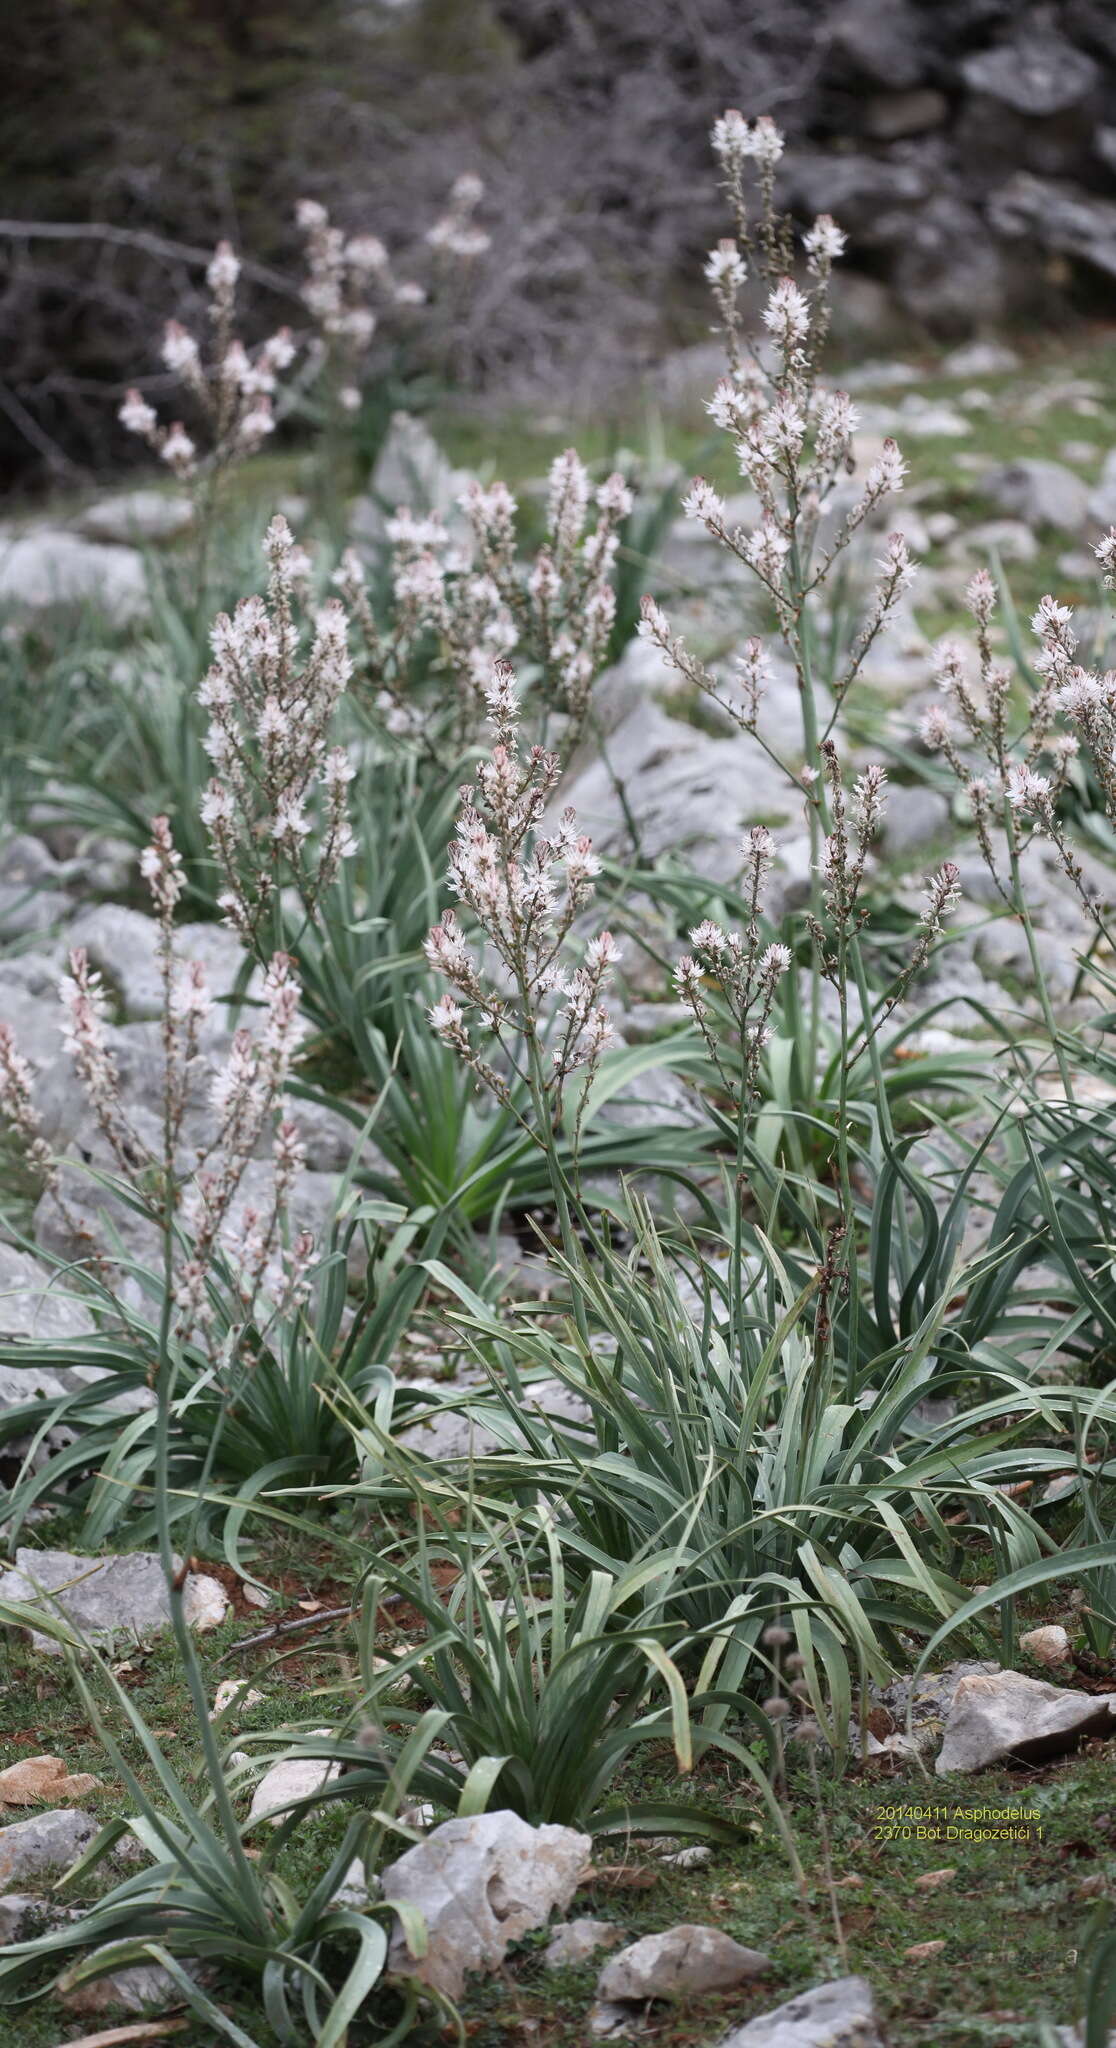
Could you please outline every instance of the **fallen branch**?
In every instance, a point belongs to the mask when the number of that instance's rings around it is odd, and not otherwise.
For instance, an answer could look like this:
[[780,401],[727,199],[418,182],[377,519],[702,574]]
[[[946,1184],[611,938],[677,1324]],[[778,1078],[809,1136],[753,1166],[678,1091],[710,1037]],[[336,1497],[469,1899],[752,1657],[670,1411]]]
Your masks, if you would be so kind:
[[286,1623],[278,1624],[252,1637],[243,1639],[231,1646],[218,1660],[218,1664],[224,1663],[228,1658],[278,1639],[341,1619],[349,1618],[357,1611],[351,1606],[325,1610]]
[[186,2017],[162,2020],[140,2021],[113,2027],[58,2044],[56,2048],[117,2048],[117,2044],[149,2041],[182,2031],[189,2023]]
[[[148,231],[127,229],[104,223],[70,223],[0,220],[0,237],[17,240],[96,241],[117,246],[134,248],[159,259],[180,261],[204,268],[212,259],[213,251],[167,239]],[[243,276],[294,300],[300,298],[298,287],[289,276],[250,259],[240,259]]]

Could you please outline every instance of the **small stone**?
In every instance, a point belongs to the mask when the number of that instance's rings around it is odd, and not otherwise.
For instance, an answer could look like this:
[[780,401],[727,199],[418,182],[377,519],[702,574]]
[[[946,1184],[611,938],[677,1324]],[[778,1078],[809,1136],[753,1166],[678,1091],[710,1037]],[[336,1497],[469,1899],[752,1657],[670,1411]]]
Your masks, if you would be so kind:
[[80,1916],[73,1910],[60,1907],[56,1901],[32,1894],[9,1893],[0,1897],[0,1948],[33,1938],[50,1927]]
[[101,1781],[92,1775],[83,1773],[70,1776],[61,1758],[53,1755],[43,1755],[19,1760],[0,1772],[0,1805],[7,1807],[25,1807],[45,1804],[56,1798],[76,1800],[101,1787]]
[[5,535],[0,545],[0,604],[35,611],[70,605],[119,623],[134,619],[146,606],[146,580],[143,558],[135,548],[101,545],[62,530],[38,526],[16,537]]
[[456,2000],[463,1994],[467,1972],[497,1968],[511,1943],[546,1923],[552,1911],[566,1911],[591,1862],[591,1837],[552,1823],[535,1828],[507,1810],[447,1820],[383,1871],[383,1898],[410,1901],[424,1914],[428,1949],[421,1959],[411,1956],[401,1926],[393,1931],[388,1966],[393,1973],[410,1976]]
[[[265,1819],[272,1825],[278,1825],[286,1819],[289,1806],[312,1795],[340,1774],[340,1764],[317,1758],[292,1758],[277,1763],[266,1772],[254,1789],[249,1814],[249,1824]],[[310,1737],[329,1738],[331,1731],[326,1729],[310,1730]]]
[[[142,1553],[96,1558],[58,1551],[21,1548],[16,1551],[15,1565],[0,1577],[0,1599],[44,1607],[66,1620],[83,1639],[100,1643],[123,1637],[143,1638],[170,1626],[170,1601],[162,1566],[156,1554]],[[216,1625],[227,1614],[227,1600],[218,1582],[206,1575],[190,1573],[184,1587],[185,1612],[189,1624],[202,1630]],[[33,1646],[45,1654],[60,1655],[61,1648],[46,1636],[32,1630]]]
[[594,1952],[602,1948],[614,1946],[624,1938],[624,1930],[611,1922],[584,1917],[575,1919],[556,1928],[549,1941],[543,1955],[544,1964],[550,1969],[577,1967],[590,1959]]
[[79,1809],[61,1808],[0,1827],[0,1893],[9,1892],[25,1880],[63,1871],[73,1863],[98,1832],[98,1822]]
[[66,1976],[61,1980],[57,1996],[70,2011],[85,2014],[119,2011],[140,2015],[162,2010],[169,2005],[182,2003],[182,1990],[176,1979],[161,1965],[150,1963],[130,1966],[70,1987]]
[[870,1985],[861,1977],[847,1977],[809,1989],[771,2011],[752,2020],[723,2039],[719,2048],[883,2048]]
[[607,2003],[642,2003],[652,1999],[670,1999],[691,1994],[732,1989],[765,1973],[771,1966],[769,1956],[745,1947],[717,1929],[699,1925],[681,1924],[661,1933],[644,1937],[618,1953],[603,1967],[596,1986],[598,1999]]
[[949,104],[944,95],[932,87],[874,96],[866,103],[863,117],[865,131],[875,140],[888,142],[923,133],[940,126],[948,118]]
[[993,552],[1006,562],[1031,562],[1038,556],[1038,543],[1029,525],[1018,519],[1003,519],[985,522],[956,535],[947,548],[947,560],[969,566],[977,557],[982,561]]
[[1090,497],[1089,488],[1081,478],[1063,465],[1041,458],[1021,458],[986,472],[983,482],[984,493],[1005,513],[1031,527],[1048,526],[1074,535],[1086,524]]
[[886,815],[881,841],[881,850],[887,859],[898,859],[938,839],[950,827],[951,807],[948,798],[940,792],[917,785],[903,790],[894,797]]
[[91,540],[110,543],[159,545],[177,538],[191,526],[193,516],[191,502],[185,495],[141,488],[107,497],[86,508],[79,516],[77,523],[80,531]]
[[1116,1734],[1116,1695],[1093,1696],[1056,1687],[1016,1672],[1000,1671],[992,1675],[963,1677],[958,1683],[947,1719],[943,1744],[934,1768],[940,1776],[952,1771],[978,1771],[1010,1758],[1034,1762],[1065,1752],[1086,1736]]
[[1020,1647],[1036,1661],[1049,1668],[1055,1668],[1069,1661],[1071,1647],[1067,1631],[1061,1625],[1044,1625],[1022,1634],[1019,1639]]
[[255,1706],[263,1703],[264,1695],[248,1685],[248,1681],[228,1678],[219,1683],[216,1689],[210,1718],[215,1719],[235,1705],[238,1716],[245,1714]]
[[959,530],[959,522],[953,514],[945,511],[938,511],[928,514],[925,522],[928,536],[933,545],[943,545],[953,538]]
[[994,341],[973,340],[950,351],[944,358],[940,367],[943,375],[960,379],[966,379],[1010,374],[1020,369],[1021,360],[1016,351],[1004,344]]

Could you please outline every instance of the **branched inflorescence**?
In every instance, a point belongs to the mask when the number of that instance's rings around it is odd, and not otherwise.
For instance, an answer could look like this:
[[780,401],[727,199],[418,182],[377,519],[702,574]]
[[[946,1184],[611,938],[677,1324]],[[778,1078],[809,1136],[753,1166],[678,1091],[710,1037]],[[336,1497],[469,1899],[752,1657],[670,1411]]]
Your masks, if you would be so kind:
[[264,543],[270,571],[268,596],[244,599],[232,617],[220,615],[212,631],[213,663],[197,692],[211,722],[204,742],[214,769],[201,806],[222,881],[220,901],[228,922],[252,942],[273,910],[284,879],[295,883],[309,909],[356,846],[347,818],[347,789],[355,771],[344,747],[330,745],[332,722],[352,672],[344,607],[335,598],[316,611],[309,645],[304,647],[296,612],[308,563],[279,514],[270,524]]
[[[567,963],[574,923],[590,899],[599,866],[588,838],[578,834],[573,811],[565,811],[553,836],[541,836],[539,826],[562,773],[559,758],[535,745],[524,754],[519,741],[519,706],[514,674],[507,662],[497,662],[486,697],[495,743],[474,787],[465,788],[449,868],[449,883],[473,926],[468,933],[450,909],[426,939],[427,960],[451,986],[428,1013],[436,1034],[462,1056],[504,1105],[521,1116],[512,1081],[524,1083],[546,1131],[561,1122],[566,1084],[575,1071],[583,1076],[581,1103],[613,1032],[604,997],[621,953],[607,930],[589,941],[572,972]],[[494,954],[497,969],[491,973],[483,955]]]
[[433,255],[436,287],[433,293],[414,278],[399,278],[383,240],[373,232],[347,235],[332,223],[327,209],[315,199],[302,199],[296,210],[296,222],[304,238],[307,274],[300,294],[316,329],[318,356],[333,374],[341,409],[350,413],[359,409],[361,376],[375,336],[388,328],[397,334],[422,319],[423,309],[446,294],[458,291],[492,241],[474,218],[485,192],[481,178],[464,172],[452,186],[445,213],[429,228],[424,239]]
[[187,393],[196,422],[194,434],[178,419],[167,427],[137,389],[129,390],[118,415],[124,427],[145,440],[182,482],[221,473],[255,452],[275,429],[274,401],[280,378],[294,360],[295,346],[288,328],[279,329],[253,350],[247,349],[236,332],[236,293],[241,264],[229,243],[220,243],[208,268],[210,338],[203,345],[178,322],[167,322],[162,347],[163,363]]
[[790,949],[782,943],[764,944],[761,925],[765,887],[775,855],[775,843],[766,827],[753,827],[743,842],[744,877],[742,887],[749,913],[743,933],[729,932],[707,919],[689,933],[694,952],[681,957],[675,969],[675,988],[696,1022],[725,1090],[735,1097],[740,1085],[725,1068],[722,1020],[710,1017],[709,989],[717,989],[735,1027],[741,1055],[743,1106],[749,1109],[757,1093],[763,1052],[771,1034],[770,1020],[780,981],[793,964]]
[[[770,119],[749,123],[731,109],[714,125],[713,142],[736,223],[736,238],[720,242],[706,265],[730,366],[706,407],[716,427],[729,438],[738,470],[758,500],[758,518],[747,528],[732,521],[724,497],[703,478],[695,478],[683,502],[684,513],[738,560],[756,581],[793,656],[804,696],[811,687],[804,643],[808,606],[860,528],[904,482],[906,464],[892,439],[868,466],[857,496],[842,510],[822,547],[822,520],[839,483],[853,467],[853,436],[859,419],[846,393],[825,386],[818,371],[829,324],[829,288],[834,263],[843,253],[845,237],[829,216],[820,216],[802,239],[804,282],[791,275],[794,252],[791,225],[774,210],[774,176],[784,140]],[[657,602],[646,598],[640,630],[687,680],[715,700],[743,729],[755,733],[770,666],[761,642],[751,641],[733,679],[716,678],[690,653]],[[912,580],[914,568],[902,533],[888,536],[862,626],[832,687],[838,710],[867,653]],[[760,338],[745,338],[739,295],[752,274],[767,287]],[[750,217],[749,177],[759,182],[759,217]]]
[[388,729],[397,734],[425,734],[429,745],[430,706],[415,695],[414,679],[422,654],[432,650],[455,684],[456,712],[449,737],[455,747],[474,734],[483,714],[493,661],[517,651],[533,670],[532,692],[545,714],[557,710],[567,719],[566,746],[575,746],[588,715],[593,684],[607,658],[616,610],[612,576],[621,529],[632,508],[632,495],[621,474],[610,475],[594,492],[587,470],[572,449],[556,458],[549,477],[547,540],[526,569],[517,554],[517,503],[505,484],[472,482],[459,500],[469,533],[463,545],[439,518],[399,510],[388,523],[394,615],[390,625],[382,628],[374,615],[360,558],[351,550],[344,557],[334,580],[361,633],[368,686]]
[[[130,1115],[111,1041],[107,993],[84,948],[72,948],[60,986],[65,1047],[120,1179],[165,1236],[175,1327],[182,1336],[210,1322],[208,1287],[219,1253],[233,1273],[244,1315],[254,1314],[262,1291],[274,1311],[303,1299],[312,1240],[304,1234],[287,1243],[290,1202],[303,1157],[296,1125],[280,1115],[285,1088],[300,1040],[299,989],[289,957],[278,952],[268,964],[262,987],[263,1024],[258,1032],[239,1027],[209,1085],[212,1130],[203,1146],[185,1144],[184,1127],[201,1039],[213,1006],[202,963],[178,957],[173,922],[183,887],[182,865],[166,818],[156,817],[141,865],[158,921],[164,1058],[160,1142],[150,1143]],[[69,1223],[87,1240],[90,1232],[73,1217],[35,1107],[30,1069],[7,1026],[0,1028],[0,1110]],[[273,1129],[269,1188],[262,1204],[237,1204],[248,1167]],[[104,1246],[93,1246],[93,1259],[103,1271],[112,1265]]]
[[[1064,869],[1090,916],[1104,929],[1102,910],[1062,825],[1058,806],[1084,742],[1109,816],[1116,817],[1116,774],[1112,762],[1116,739],[1116,672],[1103,675],[1085,669],[1076,661],[1077,643],[1071,610],[1048,595],[1041,600],[1031,623],[1040,644],[1033,665],[1038,682],[1021,714],[1013,699],[1012,670],[994,658],[992,633],[998,601],[995,583],[987,570],[979,570],[966,589],[966,605],[976,624],[976,661],[958,640],[944,640],[936,650],[935,677],[943,698],[923,712],[918,731],[925,747],[944,757],[965,795],[982,857],[1006,906],[1017,909],[1019,852],[1036,831],[1052,840]],[[1100,542],[1096,553],[1104,563],[1106,542]]]

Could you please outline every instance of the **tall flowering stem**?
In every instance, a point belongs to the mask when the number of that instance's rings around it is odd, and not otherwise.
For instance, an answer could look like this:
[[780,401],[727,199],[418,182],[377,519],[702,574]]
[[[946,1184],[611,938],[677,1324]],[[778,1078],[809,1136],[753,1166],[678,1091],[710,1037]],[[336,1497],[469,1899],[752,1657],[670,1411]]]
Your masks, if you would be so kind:
[[[835,724],[872,644],[892,618],[915,574],[906,541],[897,531],[885,539],[859,630],[830,681],[832,708],[821,714],[815,674],[816,615],[827,584],[860,531],[877,523],[888,499],[904,485],[905,461],[891,439],[866,467],[852,499],[836,493],[855,469],[856,411],[846,393],[825,383],[821,367],[830,321],[830,283],[846,239],[829,215],[819,216],[797,245],[792,225],[775,207],[775,180],[785,143],[774,122],[729,110],[713,125],[712,142],[736,231],[709,255],[706,270],[726,347],[727,371],[706,407],[714,425],[727,439],[738,471],[758,500],[758,515],[751,525],[736,524],[722,495],[705,478],[694,479],[682,509],[750,575],[794,664],[801,716],[801,761],[782,754],[764,730],[763,702],[773,667],[762,638],[750,639],[728,678],[715,677],[687,646],[659,605],[646,598],[640,630],[691,685],[710,697],[765,751],[805,800],[811,846],[811,980],[809,1073],[818,1068],[823,974],[854,981],[858,990],[881,1130],[890,1139],[891,1121],[860,937],[862,919],[856,905],[873,830],[872,808],[883,785],[864,784],[849,815],[831,750]],[[842,1017],[841,1125],[835,1144],[846,1160],[841,1174],[843,1215],[831,1235],[826,1264],[832,1283],[848,1280],[853,1226],[847,1158],[848,1010]],[[749,277],[758,279],[765,292],[759,335],[747,334],[740,296]],[[743,1197],[743,1176],[738,1174],[738,1210]]]
[[[607,660],[616,607],[612,576],[624,521],[632,513],[632,491],[618,472],[595,488],[573,449],[557,457],[550,471],[546,541],[528,564],[520,561],[517,501],[504,483],[471,483],[458,502],[469,533],[465,543],[453,536],[441,518],[398,510],[388,524],[393,615],[388,627],[380,626],[369,597],[363,565],[354,550],[345,554],[334,580],[364,643],[361,682],[389,732],[410,738],[440,758],[456,758],[483,722],[493,662],[515,653],[530,665],[531,682],[525,694],[545,746],[551,719],[562,717],[566,752],[576,749],[589,715],[593,684]],[[431,651],[453,681],[451,718],[445,731],[414,683]]]
[[228,922],[255,948],[268,927],[277,938],[281,929],[280,889],[288,882],[295,886],[309,915],[356,845],[348,820],[346,791],[355,771],[344,747],[330,744],[334,717],[352,673],[344,608],[336,598],[314,613],[310,643],[305,646],[297,615],[308,562],[283,517],[273,518],[264,543],[270,571],[267,600],[253,596],[216,621],[212,634],[213,662],[197,693],[210,721],[204,744],[214,768],[200,810],[221,877],[220,903]]
[[[520,707],[513,670],[498,661],[486,696],[494,745],[473,786],[465,787],[449,867],[449,884],[466,914],[467,928],[451,908],[426,939],[426,959],[450,988],[429,1010],[430,1023],[441,1040],[460,1056],[546,1154],[565,1236],[571,1240],[566,1184],[555,1142],[567,1122],[566,1094],[575,1075],[580,1086],[572,1123],[575,1155],[589,1089],[613,1030],[605,998],[620,952],[607,930],[588,942],[572,965],[574,925],[590,901],[599,864],[570,810],[563,814],[556,832],[545,837],[539,828],[562,773],[559,759],[536,745],[524,751],[519,740]],[[519,1105],[522,1090],[532,1106],[529,1117]]]
[[1114,696],[1109,680],[1089,675],[1077,663],[1071,611],[1048,596],[1043,598],[1031,623],[1041,645],[1034,664],[1038,682],[1021,725],[1013,719],[1012,672],[996,660],[991,639],[999,599],[992,576],[980,569],[966,588],[966,605],[977,627],[975,657],[960,641],[944,640],[936,651],[935,676],[943,697],[923,714],[918,731],[924,745],[947,762],[966,798],[981,854],[1004,905],[1022,924],[1047,1034],[1067,1099],[1073,1099],[1073,1084],[1022,879],[1021,855],[1036,834],[1052,839],[1066,873],[1104,937],[1108,928],[1060,822],[1057,807],[1080,747],[1077,733],[1057,730],[1058,713],[1078,727],[1095,761],[1102,790],[1111,771],[1111,745],[1104,706]]
[[166,323],[161,351],[164,368],[181,384],[192,428],[177,418],[167,425],[137,389],[129,389],[118,414],[123,427],[143,439],[178,480],[190,490],[194,513],[198,605],[203,603],[209,550],[224,483],[230,471],[259,450],[276,428],[275,405],[282,378],[294,362],[296,347],[288,328],[280,328],[250,351],[237,333],[237,292],[241,263],[229,242],[220,242],[208,267],[208,338],[201,342],[176,320]]
[[[171,1428],[184,1344],[204,1344],[227,1411],[239,1373],[252,1369],[254,1343],[266,1327],[265,1305],[273,1317],[303,1300],[311,1242],[304,1236],[287,1243],[290,1199],[302,1159],[297,1130],[280,1114],[286,1082],[300,1041],[299,992],[288,958],[277,954],[264,980],[262,1030],[238,1030],[211,1087],[214,1133],[201,1149],[182,1143],[187,1088],[210,1002],[201,965],[178,959],[173,924],[183,885],[181,863],[166,818],[157,817],[141,865],[159,925],[164,1061],[161,1144],[146,1146],[128,1118],[110,1040],[105,992],[82,951],[73,950],[61,988],[67,1049],[130,1196],[159,1228],[162,1251],[161,1309],[150,1374],[154,1395],[154,1509],[160,1559],[168,1588],[171,1624],[188,1684],[208,1775],[230,1852],[249,1878],[240,1825],[229,1795],[202,1674],[184,1611],[186,1567],[175,1558],[176,1508],[171,1480]],[[6,1027],[0,1031],[0,1107],[56,1194],[59,1180],[35,1111],[29,1070]],[[233,1208],[248,1168],[273,1124],[271,1192],[261,1210],[244,1207],[234,1229]],[[219,1256],[236,1275],[241,1313],[219,1338],[213,1326],[208,1290]],[[181,1542],[188,1558],[214,1466],[222,1426],[217,1423]]]

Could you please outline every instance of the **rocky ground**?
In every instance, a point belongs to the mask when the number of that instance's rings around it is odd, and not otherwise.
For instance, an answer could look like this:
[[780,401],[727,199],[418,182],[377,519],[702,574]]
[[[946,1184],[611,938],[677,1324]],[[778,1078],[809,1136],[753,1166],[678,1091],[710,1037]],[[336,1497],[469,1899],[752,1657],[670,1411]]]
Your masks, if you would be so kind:
[[[1116,1824],[1109,1810],[1114,1699],[1070,1651],[1071,1606],[1053,1594],[1027,1617],[1019,1671],[973,1664],[886,1689],[854,1736],[859,1765],[826,1795],[828,1850],[802,1774],[789,1795],[810,1871],[805,1907],[774,1850],[648,1853],[492,1816],[437,1827],[384,1874],[384,1895],[414,1898],[432,1929],[427,1981],[464,2000],[470,2040],[550,2047],[618,2035],[749,2048],[960,2048],[1032,2040],[1040,2013],[1060,2021],[1072,2008],[1074,1931],[1089,1903],[1116,1884]],[[849,710],[850,743],[860,758],[888,758],[901,793],[878,851],[877,890],[901,906],[916,904],[927,868],[952,852],[961,866],[963,934],[920,999],[941,999],[936,1025],[915,1051],[980,1047],[980,1006],[1026,1014],[1029,964],[1021,933],[996,908],[944,783],[915,787],[909,764],[917,715],[930,697],[931,652],[975,566],[1001,565],[1022,615],[1046,587],[1077,602],[1100,640],[1108,633],[1088,540],[1116,520],[1116,380],[1100,344],[1070,361],[980,343],[927,366],[880,360],[855,371],[863,451],[895,432],[912,463],[898,521],[925,567],[901,622],[873,652]],[[111,1043],[138,1128],[158,1111],[156,925],[134,903],[129,849],[35,810],[0,842],[0,1007],[35,1069],[50,1142],[67,1157],[72,1190],[138,1260],[152,1250],[150,1229],[89,1178],[104,1150],[61,1045],[55,986],[66,946],[82,943],[114,994]],[[683,851],[714,882],[734,874],[742,823],[767,822],[777,838],[779,902],[802,902],[808,852],[781,780],[767,779],[751,740],[719,727],[642,642],[634,641],[600,687],[608,760],[575,761],[564,794],[604,853]],[[129,1810],[79,1706],[56,1685],[47,1642],[4,1640],[0,1938],[10,1941],[59,1907],[49,1888],[90,1839],[95,1821]],[[11,524],[0,544],[0,598],[16,607],[9,633],[46,632],[57,607],[100,606],[117,660],[141,661],[149,585],[143,553],[176,543],[184,516],[172,497],[141,491]],[[298,1549],[269,1559],[259,1608],[219,1558],[191,1559],[191,1610],[225,1731],[256,1733],[311,1710],[348,1650],[343,1632],[304,1640],[277,1673],[266,1649],[235,1654],[242,1639],[332,1606],[323,1560]],[[67,1551],[64,1524],[18,1548],[0,1582],[0,1601],[49,1583],[102,1643],[179,1769],[199,1768],[165,1642],[165,1594],[152,1560],[88,1560]],[[8,1180],[8,1204],[30,1243],[0,1243],[0,1333],[63,1337],[90,1327],[87,1307],[34,1254],[75,1250],[54,1210]],[[749,625],[740,590],[698,528],[675,524],[642,572],[709,663],[725,661]],[[1067,1012],[1076,1001],[1086,921],[1059,868],[1034,848],[1027,885],[1047,972]],[[349,1155],[345,1119],[299,1104],[308,1153],[299,1220],[321,1231]],[[648,934],[632,951],[616,1022],[630,1044],[675,1022]],[[389,502],[405,469],[435,504],[452,493],[451,465],[421,431],[400,428],[387,447],[377,485]],[[206,1077],[229,1043],[233,1010],[221,1002],[209,1022],[186,1131],[191,1144],[207,1136]],[[704,365],[689,357],[674,362],[670,446],[696,468],[702,447],[684,389]],[[203,924],[184,934],[230,999],[245,963],[228,932]],[[778,674],[763,713],[772,742],[794,755],[798,711],[792,675]],[[165,2013],[171,1992],[147,1967],[116,1986],[117,2014]],[[315,1815],[290,1852],[292,1871],[310,1866],[335,1839],[330,1814]],[[245,1758],[243,1788],[262,1827],[268,1806],[292,1793]],[[513,424],[521,485],[546,463],[548,434],[526,438]],[[1017,1834],[980,1836],[969,1816],[987,1808],[1025,1812]],[[886,1816],[929,1806],[959,1815],[921,1836]],[[59,2038],[56,2015],[0,2037],[43,2047]],[[747,1820],[748,1800],[707,1771],[701,1782]],[[626,1105],[641,1114],[662,1102],[659,1077]],[[61,2025],[94,2031],[88,1993]],[[453,1916],[462,1895],[482,1900],[463,1931]],[[1100,850],[1088,854],[1103,888],[1113,879]],[[207,2034],[185,2021],[177,2038],[201,2046]],[[16,1400],[15,1375],[2,1376],[0,1404]],[[357,531],[377,515],[367,503],[353,511]],[[67,1375],[42,1373],[43,1388],[62,1391]],[[462,429],[449,456],[467,458]]]

